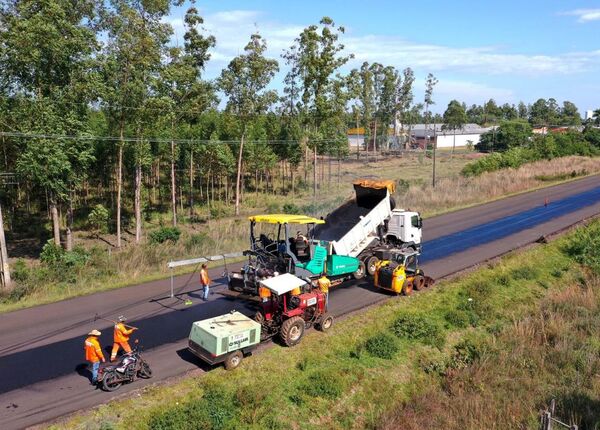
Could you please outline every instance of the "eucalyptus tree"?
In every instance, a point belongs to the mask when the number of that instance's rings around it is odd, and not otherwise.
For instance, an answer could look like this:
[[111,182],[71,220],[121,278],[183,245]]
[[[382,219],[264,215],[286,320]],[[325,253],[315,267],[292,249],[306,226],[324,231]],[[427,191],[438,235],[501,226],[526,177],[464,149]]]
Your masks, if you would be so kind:
[[[328,137],[320,134],[318,129],[320,124],[338,113],[331,107],[335,97],[334,90],[334,75],[353,56],[340,54],[344,48],[343,44],[339,43],[339,36],[345,32],[344,27],[336,26],[333,20],[328,17],[323,17],[318,25],[310,25],[301,32],[290,49],[286,51],[283,57],[299,77],[301,87],[300,94],[300,106],[306,135],[311,135],[316,138]],[[322,148],[316,139],[308,141],[313,151],[314,182],[312,191],[316,196],[317,182],[317,154]]]
[[278,62],[273,59],[266,58],[264,54],[267,48],[266,42],[259,33],[255,33],[251,35],[249,43],[244,47],[244,54],[235,57],[222,72],[217,81],[219,87],[226,95],[228,99],[225,110],[236,115],[242,120],[241,138],[238,153],[235,199],[235,214],[240,215],[240,192],[244,143],[248,129],[249,123],[259,115],[267,112],[270,107],[277,101],[277,95],[275,91],[266,89],[279,69]]
[[[400,120],[402,129],[403,132],[405,123],[409,123],[409,137],[410,135],[410,129],[412,124],[409,120],[410,117],[409,112],[414,99],[413,90],[413,86],[415,78],[413,71],[409,66],[402,71],[402,78],[399,78],[399,85],[398,89],[396,113]],[[406,141],[406,149],[408,149],[410,137]],[[395,128],[397,121],[394,121]]]
[[453,130],[453,142],[452,153],[454,153],[456,141],[456,130],[463,128],[467,121],[467,116],[464,108],[461,103],[456,100],[449,101],[449,103],[445,112],[443,116],[444,123],[443,128],[447,130]]
[[[97,75],[94,71],[94,56],[100,48],[96,37],[99,26],[100,6],[90,0],[74,2],[66,0],[49,0],[42,2],[30,0],[6,0],[0,7],[0,79],[3,89],[14,102],[12,111],[14,131],[35,136],[25,136],[18,146],[19,154],[16,163],[16,170],[25,180],[47,192],[55,245],[60,245],[60,226],[57,205],[68,201],[67,249],[72,246],[72,215],[74,191],[81,183],[92,160],[90,141],[73,138],[84,131],[89,102],[94,99],[97,86]],[[47,135],[71,135],[69,139],[51,140]]]
[[[184,19],[186,31],[184,37],[184,47],[175,46],[168,49],[168,62],[161,69],[155,84],[156,92],[160,96],[165,114],[163,119],[171,137],[171,155],[170,159],[171,177],[171,202],[173,227],[177,225],[176,179],[175,164],[178,157],[175,142],[176,131],[181,125],[182,119],[186,124],[192,122],[205,110],[216,105],[217,101],[213,86],[201,78],[204,69],[211,56],[209,50],[215,46],[216,41],[214,37],[200,32],[199,28],[204,22],[197,9],[193,7],[187,10]],[[191,163],[190,172],[191,179],[193,183],[193,158],[195,145],[189,146]]]
[[[368,62],[364,62],[359,69],[353,69],[350,73],[348,79],[350,88],[354,97],[361,104],[359,109],[361,120],[361,124],[364,129],[364,133],[366,142],[370,140],[370,126],[376,110],[376,100],[375,85],[373,73],[373,69]],[[366,144],[367,155],[368,153],[368,142]]]
[[[426,80],[425,91],[424,95],[425,117],[425,132],[427,133],[427,127],[429,120],[430,114],[429,107],[435,103],[432,97],[434,88],[438,81],[433,74],[429,73]],[[432,186],[435,187],[436,180],[435,175],[436,162],[435,157],[437,144],[434,140],[433,147],[433,157],[432,180]],[[435,123],[434,125],[434,134],[435,132]]]

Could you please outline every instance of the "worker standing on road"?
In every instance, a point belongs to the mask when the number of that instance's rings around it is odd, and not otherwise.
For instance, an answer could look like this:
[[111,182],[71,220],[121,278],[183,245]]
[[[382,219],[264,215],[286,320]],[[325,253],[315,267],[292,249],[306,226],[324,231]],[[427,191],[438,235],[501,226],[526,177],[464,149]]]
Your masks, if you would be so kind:
[[114,327],[113,346],[111,354],[111,361],[115,361],[118,352],[121,347],[127,353],[131,352],[131,348],[128,342],[130,336],[136,328],[128,328],[124,323],[127,319],[121,315],[118,319],[118,323],[116,323]]
[[200,273],[200,283],[203,288],[203,300],[206,301],[208,300],[210,283],[211,281],[209,277],[207,268],[207,264],[202,264],[202,267]]
[[329,288],[331,287],[331,283],[329,279],[327,278],[325,273],[323,273],[321,277],[321,278],[318,279],[318,285],[321,292],[325,294],[325,309],[328,310],[328,304]]
[[106,361],[101,348],[98,338],[101,334],[101,332],[95,329],[89,332],[84,344],[85,354],[85,359],[92,364],[92,378],[91,382],[94,386],[97,382],[99,366],[100,366],[100,361],[104,362]]

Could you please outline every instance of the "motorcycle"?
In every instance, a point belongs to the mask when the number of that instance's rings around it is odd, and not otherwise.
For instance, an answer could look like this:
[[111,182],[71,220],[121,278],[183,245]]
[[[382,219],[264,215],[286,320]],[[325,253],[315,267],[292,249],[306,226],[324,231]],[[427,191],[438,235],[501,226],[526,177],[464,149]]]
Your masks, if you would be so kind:
[[117,364],[111,364],[101,367],[98,374],[98,384],[106,391],[111,392],[117,390],[124,383],[129,383],[135,381],[138,377],[144,379],[148,379],[152,377],[152,371],[149,365],[141,356],[137,346],[128,353],[123,354]]

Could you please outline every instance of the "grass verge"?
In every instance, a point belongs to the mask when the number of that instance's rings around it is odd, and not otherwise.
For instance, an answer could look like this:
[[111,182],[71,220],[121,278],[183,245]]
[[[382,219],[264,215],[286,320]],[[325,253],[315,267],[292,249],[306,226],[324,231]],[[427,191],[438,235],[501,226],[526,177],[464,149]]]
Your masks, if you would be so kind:
[[[398,428],[399,421],[414,417],[415,426],[423,422],[432,425],[421,428],[488,428],[535,428],[537,410],[552,397],[564,398],[565,415],[586,423],[598,418],[598,409],[586,412],[582,407],[598,403],[598,342],[592,335],[600,325],[599,302],[600,282],[579,265],[578,261],[596,262],[599,254],[589,247],[590,238],[600,235],[600,222],[552,243],[506,257],[488,267],[448,282],[441,282],[435,290],[409,297],[394,299],[342,320],[327,334],[311,332],[297,348],[273,347],[246,361],[233,373],[217,368],[200,378],[186,378],[170,386],[146,388],[140,397],[104,405],[91,412],[75,416],[52,428],[202,429],[303,429],[324,428],[333,429]],[[443,414],[440,427],[434,419],[445,395],[454,406],[453,413]],[[545,349],[540,356],[533,347]],[[519,409],[507,408],[520,402]],[[591,254],[581,259],[581,252]]]

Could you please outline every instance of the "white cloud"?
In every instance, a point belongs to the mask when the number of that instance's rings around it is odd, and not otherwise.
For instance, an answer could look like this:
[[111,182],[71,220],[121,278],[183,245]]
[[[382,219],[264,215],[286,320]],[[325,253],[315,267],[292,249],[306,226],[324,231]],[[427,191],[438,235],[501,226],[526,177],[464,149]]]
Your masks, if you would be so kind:
[[577,9],[561,13],[562,15],[575,16],[579,19],[576,20],[580,23],[585,23],[600,20],[600,9]]

